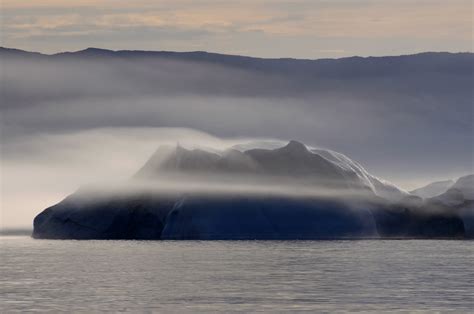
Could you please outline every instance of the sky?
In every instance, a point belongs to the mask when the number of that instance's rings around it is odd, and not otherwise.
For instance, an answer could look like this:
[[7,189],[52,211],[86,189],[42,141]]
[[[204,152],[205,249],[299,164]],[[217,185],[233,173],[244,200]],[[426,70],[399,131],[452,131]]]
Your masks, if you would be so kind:
[[397,55],[429,51],[472,51],[473,5],[471,0],[376,0],[249,0],[231,1],[209,0],[138,1],[110,0],[84,0],[70,1],[48,0],[3,0],[1,4],[2,46],[49,53],[80,50],[89,47],[96,47],[116,50],[121,49],[188,51],[202,50],[223,53],[267,57],[320,58],[360,55],[365,56]]
[[[227,65],[164,59],[129,60],[57,59],[52,63],[29,59],[4,59],[1,64],[1,206],[0,227],[31,227],[34,216],[84,185],[98,181],[123,181],[135,173],[161,144],[192,142],[221,146],[226,144],[256,139],[298,140],[313,146],[327,148],[343,153],[363,165],[369,172],[409,190],[437,180],[454,179],[473,171],[473,68],[472,55],[444,55],[427,55],[397,63],[400,67],[366,60],[362,69],[359,62],[332,65],[326,74],[323,68],[306,69],[304,64],[295,72],[268,67],[259,71]],[[1,46],[50,53],[81,50],[87,47],[134,50],[207,51],[263,57],[332,58],[357,55],[368,56],[400,55],[428,51],[472,51],[472,1],[407,1],[403,0],[357,1],[217,1],[213,0],[137,1],[21,1],[3,0],[1,4]]]

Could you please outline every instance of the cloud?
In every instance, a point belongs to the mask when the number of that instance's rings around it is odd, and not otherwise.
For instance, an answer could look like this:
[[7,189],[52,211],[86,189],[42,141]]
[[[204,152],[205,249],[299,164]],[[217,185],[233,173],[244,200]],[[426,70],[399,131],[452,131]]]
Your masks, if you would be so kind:
[[[125,126],[132,127],[152,127],[175,126],[194,128],[222,136],[257,136],[299,139],[309,143],[332,147],[369,163],[377,162],[370,151],[380,150],[380,146],[390,143],[395,149],[385,147],[382,151],[400,159],[400,165],[424,151],[428,154],[439,154],[435,140],[445,140],[445,150],[453,153],[453,164],[466,165],[465,158],[469,157],[470,147],[464,144],[472,130],[472,78],[468,67],[453,64],[445,69],[442,61],[439,69],[423,68],[423,62],[414,57],[412,63],[400,64],[394,71],[389,64],[381,63],[360,68],[357,61],[338,64],[334,62],[327,73],[325,67],[297,66],[296,62],[288,68],[262,64],[255,66],[230,66],[221,61],[211,63],[159,58],[97,60],[63,59],[42,62],[21,60],[11,60],[3,65],[2,80],[4,88],[2,95],[3,132],[7,142],[20,136],[44,132],[55,133],[79,131],[92,128]],[[403,145],[408,147],[397,152]]]
[[[46,1],[40,4],[36,1],[16,1],[6,0],[3,4],[3,44],[15,47],[48,52],[79,49],[89,46],[98,45],[105,48],[122,49],[130,48],[170,50],[194,50],[197,46],[202,49],[228,53],[244,53],[261,56],[321,57],[347,55],[384,55],[393,53],[393,49],[402,53],[432,50],[450,50],[459,51],[472,50],[471,44],[472,30],[471,2],[467,0],[443,1],[397,1],[393,0],[379,1],[273,1],[269,3],[265,1],[167,1],[163,2],[135,1],[131,4],[124,1],[75,1],[73,5],[69,2]],[[208,35],[202,44],[203,37],[194,35],[204,33]],[[375,43],[375,41],[386,41],[388,45]],[[357,41],[357,46],[350,41]]]

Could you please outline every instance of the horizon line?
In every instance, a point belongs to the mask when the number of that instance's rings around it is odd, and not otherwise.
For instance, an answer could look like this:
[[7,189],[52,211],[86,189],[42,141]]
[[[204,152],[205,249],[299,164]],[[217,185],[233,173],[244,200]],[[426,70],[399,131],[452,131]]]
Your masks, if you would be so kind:
[[179,51],[167,50],[156,50],[126,49],[122,49],[116,50],[103,48],[91,47],[73,51],[66,51],[68,50],[52,53],[46,53],[15,48],[10,47],[0,46],[0,51],[5,50],[51,57],[63,55],[85,53],[83,52],[94,51],[108,53],[158,53],[185,54],[204,54],[224,56],[268,60],[290,60],[307,61],[330,60],[336,60],[356,58],[364,59],[377,58],[404,57],[414,56],[428,54],[448,54],[453,55],[474,54],[474,51],[460,51],[456,52],[448,51],[426,51],[396,55],[371,56],[363,56],[357,55],[342,57],[314,58],[316,59],[304,58],[282,57],[259,57],[246,55],[230,54],[200,50]]

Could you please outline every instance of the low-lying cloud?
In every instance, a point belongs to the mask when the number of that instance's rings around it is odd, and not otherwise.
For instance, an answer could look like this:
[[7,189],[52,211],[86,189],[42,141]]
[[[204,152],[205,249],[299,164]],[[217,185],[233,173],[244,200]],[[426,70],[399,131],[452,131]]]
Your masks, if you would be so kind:
[[181,144],[189,148],[198,146],[222,149],[250,140],[245,138],[221,139],[202,132],[189,129],[169,128],[105,128],[64,134],[47,134],[24,136],[13,141],[2,141],[2,213],[0,227],[30,227],[33,218],[39,211],[56,203],[82,186],[107,186],[121,182],[125,182],[134,175],[159,146]]
[[236,59],[205,55],[182,57],[144,55],[138,58],[94,58],[61,56],[32,58],[2,57],[1,131],[2,135],[2,224],[25,225],[40,210],[56,202],[82,185],[103,179],[120,180],[130,177],[162,143],[208,144],[212,147],[231,143],[242,139],[265,138],[296,139],[310,145],[326,147],[339,151],[360,162],[372,173],[408,188],[436,179],[455,178],[472,171],[473,150],[472,73],[472,55],[417,55],[385,61],[361,59],[314,63],[288,60],[273,61]]

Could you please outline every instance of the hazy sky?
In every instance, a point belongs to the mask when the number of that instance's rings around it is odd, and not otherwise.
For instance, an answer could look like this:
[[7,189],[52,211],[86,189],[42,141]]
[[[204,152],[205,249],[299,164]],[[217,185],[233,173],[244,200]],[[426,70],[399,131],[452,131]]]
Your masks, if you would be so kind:
[[2,46],[45,52],[80,50],[90,46],[113,49],[165,50],[180,51],[201,50],[225,53],[267,57],[319,58],[359,55],[395,55],[427,51],[472,51],[472,0],[466,0],[299,0],[250,0],[230,1],[208,0],[137,1],[114,0],[79,0],[75,1],[43,0],[2,0]]

